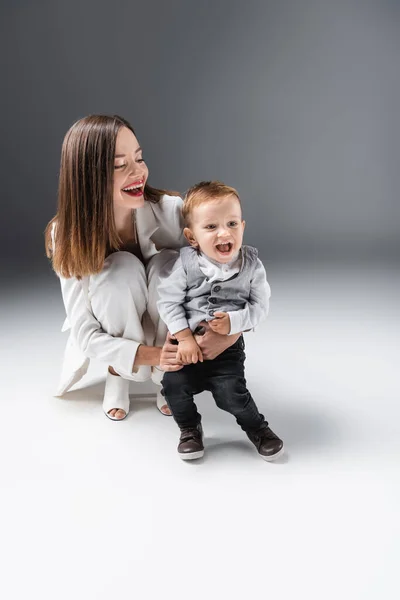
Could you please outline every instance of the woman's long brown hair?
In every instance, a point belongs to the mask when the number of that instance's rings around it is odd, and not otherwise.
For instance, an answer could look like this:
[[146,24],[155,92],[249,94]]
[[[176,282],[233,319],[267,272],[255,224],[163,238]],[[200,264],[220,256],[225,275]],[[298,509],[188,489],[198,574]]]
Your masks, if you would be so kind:
[[[66,134],[62,148],[59,182],[57,215],[48,223],[45,233],[46,254],[52,261],[52,265],[57,274],[67,278],[72,277],[79,278],[97,273],[102,270],[106,256],[122,247],[115,225],[113,207],[113,184],[115,151],[117,134],[122,127],[126,127],[134,133],[132,126],[124,119],[118,116],[92,115],[77,121]],[[154,188],[146,184],[144,191],[145,201],[157,203],[164,193],[175,194],[164,190]],[[55,231],[56,243],[52,243]]]

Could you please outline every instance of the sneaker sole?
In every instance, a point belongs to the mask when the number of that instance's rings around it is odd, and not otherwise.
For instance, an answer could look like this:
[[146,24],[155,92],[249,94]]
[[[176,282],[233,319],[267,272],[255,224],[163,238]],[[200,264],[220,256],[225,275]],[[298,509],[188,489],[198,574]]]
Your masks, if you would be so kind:
[[284,453],[284,447],[282,447],[276,454],[268,456],[264,456],[260,454],[261,458],[268,462],[271,462],[277,459],[283,455]]
[[184,460],[192,460],[196,459],[201,458],[204,456],[204,450],[199,451],[185,454],[183,453],[178,453],[181,459]]

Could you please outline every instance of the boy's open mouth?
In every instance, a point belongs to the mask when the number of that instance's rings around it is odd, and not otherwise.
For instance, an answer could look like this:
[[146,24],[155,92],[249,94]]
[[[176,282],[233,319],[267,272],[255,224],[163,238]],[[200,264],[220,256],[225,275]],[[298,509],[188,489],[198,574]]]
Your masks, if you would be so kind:
[[229,242],[229,243],[220,244],[216,245],[216,249],[222,254],[229,254],[232,248],[232,243]]
[[144,184],[143,180],[140,180],[122,189],[122,191],[130,196],[135,197],[137,197],[143,195],[144,188]]

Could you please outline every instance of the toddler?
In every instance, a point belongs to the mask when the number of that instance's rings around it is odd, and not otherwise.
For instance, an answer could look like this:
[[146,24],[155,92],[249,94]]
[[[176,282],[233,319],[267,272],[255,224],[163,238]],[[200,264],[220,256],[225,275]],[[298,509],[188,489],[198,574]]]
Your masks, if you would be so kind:
[[157,305],[161,317],[179,345],[176,359],[185,365],[181,370],[164,373],[163,382],[164,396],[181,431],[177,454],[184,460],[201,458],[204,454],[201,420],[193,396],[207,389],[211,392],[218,407],[232,414],[264,460],[273,461],[283,454],[283,442],[269,427],[247,388],[244,373],[244,343],[243,336],[213,360],[204,360],[194,336],[200,323],[207,320],[212,330],[222,335],[233,335],[253,328],[267,315],[270,292],[264,267],[258,258],[256,249],[242,244],[245,223],[242,219],[240,199],[236,190],[217,181],[199,183],[187,192],[183,206],[183,214],[186,225],[183,233],[191,246],[180,249],[180,255],[168,276],[162,277],[158,290],[159,298]]

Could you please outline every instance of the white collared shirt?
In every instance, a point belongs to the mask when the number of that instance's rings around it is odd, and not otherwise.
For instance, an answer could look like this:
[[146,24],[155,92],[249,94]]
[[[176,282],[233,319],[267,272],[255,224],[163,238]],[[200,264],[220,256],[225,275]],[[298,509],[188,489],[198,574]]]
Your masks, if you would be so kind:
[[240,271],[242,260],[241,254],[239,251],[236,255],[229,263],[220,263],[211,259],[202,252],[198,254],[199,267],[210,283],[217,281],[224,281],[229,279]]

